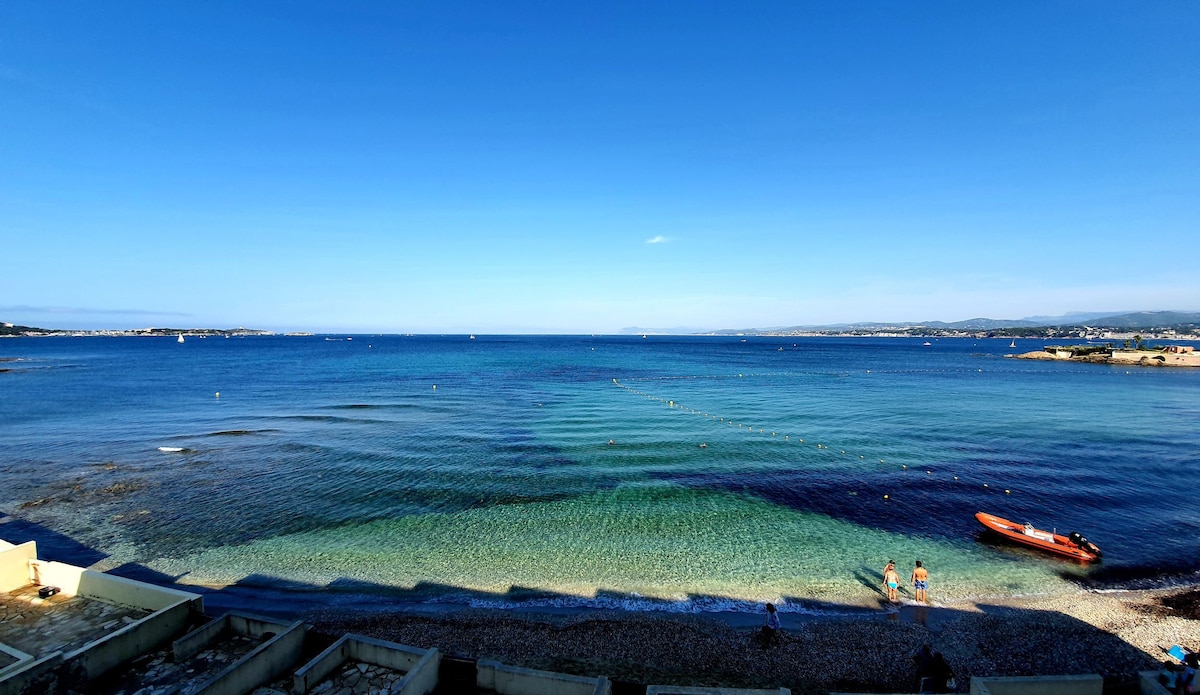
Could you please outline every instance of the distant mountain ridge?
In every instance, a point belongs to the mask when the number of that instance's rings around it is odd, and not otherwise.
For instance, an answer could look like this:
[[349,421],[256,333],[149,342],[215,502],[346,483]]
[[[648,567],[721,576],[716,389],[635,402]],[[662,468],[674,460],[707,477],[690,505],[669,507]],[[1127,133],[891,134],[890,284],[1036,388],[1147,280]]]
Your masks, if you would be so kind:
[[[1034,316],[1018,319],[975,318],[952,322],[935,321],[891,322],[863,322],[817,325],[802,325],[786,327],[726,329],[693,332],[721,335],[815,331],[871,331],[910,330],[924,328],[933,330],[988,331],[1019,329],[1082,327],[1105,329],[1141,330],[1170,329],[1200,329],[1200,312],[1172,311],[1141,311],[1116,313],[1094,312],[1072,312],[1059,316]],[[622,330],[623,334],[680,334],[669,329],[653,329],[631,328]]]

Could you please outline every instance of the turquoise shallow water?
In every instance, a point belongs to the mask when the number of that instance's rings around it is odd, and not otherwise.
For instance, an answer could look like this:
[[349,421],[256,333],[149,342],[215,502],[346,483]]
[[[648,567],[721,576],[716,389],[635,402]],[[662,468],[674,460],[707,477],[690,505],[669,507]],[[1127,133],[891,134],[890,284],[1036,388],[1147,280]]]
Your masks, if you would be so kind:
[[[8,372],[0,374],[0,510],[63,535],[105,556],[109,565],[130,563],[191,582],[393,593],[419,600],[464,600],[484,605],[537,604],[709,609],[773,600],[799,610],[815,601],[874,601],[881,565],[895,557],[904,573],[918,557],[932,569],[934,599],[1066,591],[1080,582],[1103,586],[1137,586],[1197,580],[1200,515],[1194,501],[1200,478],[1200,371],[1012,361],[1007,340],[843,339],[391,336],[317,337],[228,339],[21,339],[0,343]],[[1087,568],[995,542],[979,532],[973,513],[982,510],[1060,530],[1081,530],[1105,550],[1105,562]],[[1015,352],[1042,347],[1025,340]]]

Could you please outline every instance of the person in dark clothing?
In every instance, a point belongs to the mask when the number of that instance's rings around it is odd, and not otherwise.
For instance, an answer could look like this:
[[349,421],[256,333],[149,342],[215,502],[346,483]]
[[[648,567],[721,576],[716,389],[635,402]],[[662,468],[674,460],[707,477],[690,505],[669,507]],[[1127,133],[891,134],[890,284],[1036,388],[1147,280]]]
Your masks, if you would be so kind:
[[954,677],[953,670],[940,652],[934,652],[925,680],[928,687],[921,692],[942,693],[950,692],[950,683]]
[[915,684],[919,692],[925,679],[929,674],[930,668],[933,662],[933,653],[931,645],[926,642],[913,657],[915,668]]

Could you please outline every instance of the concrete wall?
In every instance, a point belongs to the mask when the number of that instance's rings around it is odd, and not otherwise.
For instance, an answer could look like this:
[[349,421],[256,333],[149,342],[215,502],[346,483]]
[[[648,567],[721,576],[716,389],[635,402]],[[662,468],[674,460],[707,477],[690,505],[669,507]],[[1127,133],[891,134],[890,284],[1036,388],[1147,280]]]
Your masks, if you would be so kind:
[[62,662],[62,652],[54,652],[39,659],[24,662],[6,670],[5,674],[0,679],[0,695],[43,695],[48,692],[53,692],[58,670]]
[[348,659],[384,667],[399,672],[410,671],[429,651],[359,635],[348,634],[342,639],[346,639],[346,654]]
[[149,651],[179,634],[186,628],[193,612],[193,601],[181,600],[112,633],[63,656],[72,681],[86,681],[96,678],[122,663]]
[[[305,638],[305,628],[302,622],[298,621],[286,627],[281,632],[213,677],[196,691],[195,695],[244,695],[257,687],[278,677],[299,661]],[[265,627],[263,622],[255,620],[258,628]]]
[[477,662],[477,686],[482,689],[490,689],[501,695],[608,695],[611,691],[611,685],[605,677],[589,678],[539,670],[508,666],[494,661],[482,660]]
[[331,674],[347,660],[376,665],[406,674],[400,683],[402,692],[406,695],[423,695],[433,690],[437,683],[437,673],[441,655],[435,649],[423,650],[354,634],[346,634],[332,645],[295,673],[292,693],[302,695],[308,692]]
[[0,642],[0,678],[3,678],[6,672],[10,672],[16,669],[17,665],[26,662],[34,660],[34,656],[23,652]]
[[228,613],[207,623],[174,641],[172,645],[172,651],[174,659],[177,663],[184,661],[203,650],[205,646],[222,634],[230,629]]
[[296,695],[303,695],[309,692],[317,685],[335,671],[346,659],[347,648],[345,642],[351,636],[345,635],[294,673],[292,693]]
[[1086,675],[1035,677],[971,678],[970,691],[971,695],[1102,695],[1104,681],[1100,675],[1091,674]]
[[0,593],[7,593],[24,587],[30,584],[30,561],[37,559],[36,544],[32,541],[19,545],[14,545],[6,543],[0,547]]
[[203,613],[202,597],[196,594],[162,587],[61,563],[36,560],[31,563],[31,576],[36,584],[58,586],[65,595],[78,595],[98,599],[112,604],[152,611],[156,611],[175,604],[181,600],[191,601],[197,612]]
[[746,689],[724,688],[687,687],[679,686],[653,686],[647,686],[646,695],[790,695],[790,690],[786,688],[770,689]]
[[149,651],[182,631],[193,613],[203,613],[202,596],[114,576],[61,563],[37,560],[35,543],[28,542],[17,546],[7,543],[0,550],[0,590],[9,591],[32,584],[57,586],[65,595],[84,597],[155,612],[139,620],[67,654],[57,653],[16,669],[6,667],[0,695],[22,693],[28,686],[30,674],[56,668],[61,662],[69,679],[86,681],[97,677],[123,662]]
[[393,686],[392,691],[393,695],[427,695],[437,688],[439,676],[440,654],[436,649],[431,649],[405,676],[399,683]]
[[1137,363],[1144,359],[1148,361],[1154,357],[1158,353],[1152,353],[1143,351],[1129,350],[1113,350],[1111,354],[1111,358],[1113,362],[1130,363]]
[[190,632],[173,643],[172,649],[175,662],[183,661],[200,652],[212,641],[221,635],[231,633],[259,639],[268,633],[280,634],[286,630],[290,629],[292,625],[267,618],[235,611],[231,611]]
[[1168,674],[1164,671],[1144,671],[1139,673],[1139,692],[1143,695],[1173,695],[1173,692],[1159,682],[1159,677],[1164,674],[1169,676],[1168,680],[1168,684],[1173,687],[1175,683],[1174,678],[1174,674]]

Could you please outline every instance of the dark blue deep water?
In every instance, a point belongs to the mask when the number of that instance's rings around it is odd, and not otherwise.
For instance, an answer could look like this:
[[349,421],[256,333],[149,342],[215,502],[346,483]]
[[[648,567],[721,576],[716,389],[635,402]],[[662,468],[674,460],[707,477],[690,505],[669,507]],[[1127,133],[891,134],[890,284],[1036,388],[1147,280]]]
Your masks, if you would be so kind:
[[[1200,555],[1200,370],[1094,365],[1005,359],[1004,354],[1040,349],[1043,342],[976,339],[817,338],[397,336],[218,338],[24,338],[0,341],[0,474],[0,539],[35,526],[113,566],[131,564],[197,584],[257,583],[280,586],[386,588],[438,600],[462,595],[480,603],[552,602],[575,605],[676,605],[686,609],[751,601],[859,601],[886,560],[896,558],[904,573],[916,557],[932,568],[934,600],[1074,590],[1080,584],[1117,588],[1197,581]],[[982,534],[972,515],[980,510],[1047,528],[1082,531],[1106,551],[1103,563],[1087,567],[1003,545]]]

